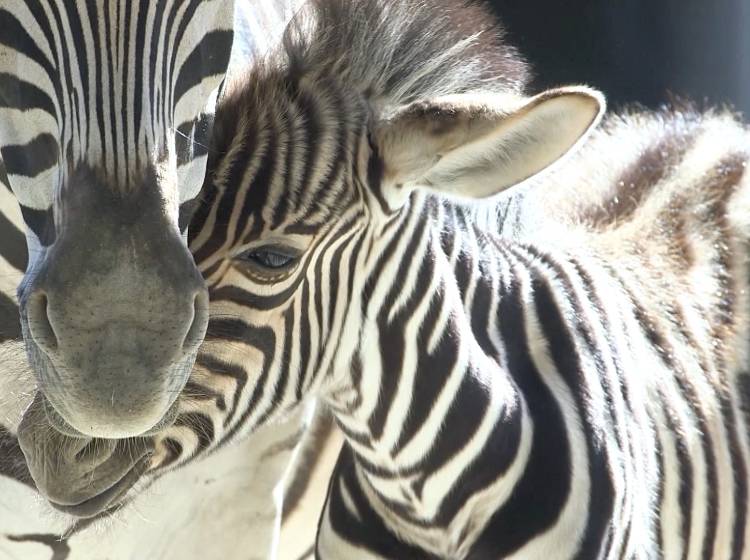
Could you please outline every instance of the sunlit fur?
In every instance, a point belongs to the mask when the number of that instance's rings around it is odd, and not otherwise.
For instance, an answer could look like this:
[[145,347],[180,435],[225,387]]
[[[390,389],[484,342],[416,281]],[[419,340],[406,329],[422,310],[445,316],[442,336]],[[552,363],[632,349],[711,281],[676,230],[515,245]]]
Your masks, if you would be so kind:
[[[229,89],[218,110],[207,185],[190,242],[210,286],[213,313],[196,380],[230,411],[211,426],[220,441],[280,418],[306,395],[318,395],[332,409],[347,441],[333,476],[316,546],[318,558],[740,558],[746,556],[749,441],[746,427],[747,255],[748,228],[747,131],[732,115],[681,110],[612,116],[579,153],[551,172],[493,200],[468,202],[440,197],[439,188],[415,191],[395,212],[382,204],[384,170],[371,129],[400,105],[455,91],[519,91],[526,75],[513,50],[499,45],[482,12],[467,6],[447,15],[439,4],[377,0],[315,0],[290,29],[283,49],[248,73],[246,80]],[[252,260],[261,248],[297,257],[292,265],[272,272]]]
[[[0,162],[0,552],[0,557],[28,560],[53,557],[80,560],[95,558],[158,558],[163,560],[192,558],[199,550],[210,558],[267,559],[274,539],[278,539],[279,506],[272,492],[286,470],[303,421],[296,417],[283,426],[275,425],[217,453],[209,446],[200,447],[209,433],[204,422],[197,421],[194,414],[202,406],[213,413],[214,397],[190,382],[180,398],[185,416],[163,436],[167,442],[154,457],[154,470],[146,474],[118,504],[93,520],[76,518],[52,509],[34,486],[16,436],[17,424],[37,388],[20,336],[16,290],[25,269],[27,256],[21,214]],[[235,46],[244,53],[243,64],[278,40],[292,2],[243,1],[236,4]],[[298,545],[311,547],[312,539],[294,536]],[[98,468],[85,480],[93,486],[97,474],[106,470]],[[221,532],[234,535],[232,539],[216,540],[216,535]],[[91,447],[102,448],[104,442],[96,441]]]
[[[12,188],[22,211],[30,264],[18,286],[21,325],[38,386],[59,418],[78,433],[112,438],[138,435],[159,423],[189,375],[206,322],[207,304],[201,280],[180,233],[180,205],[195,197],[202,186],[215,99],[227,68],[232,42],[233,0],[139,2],[132,0],[116,0],[104,3],[57,0],[0,0],[0,149],[2,184]],[[192,331],[194,345],[183,344]]]

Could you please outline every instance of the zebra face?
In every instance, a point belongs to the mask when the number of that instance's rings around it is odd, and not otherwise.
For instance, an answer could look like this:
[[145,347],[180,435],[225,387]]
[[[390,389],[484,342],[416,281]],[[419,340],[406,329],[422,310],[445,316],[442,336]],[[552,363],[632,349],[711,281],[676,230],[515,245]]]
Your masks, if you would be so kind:
[[0,0],[0,150],[11,187],[20,204],[28,229],[29,266],[19,290],[22,330],[52,427],[68,434],[113,438],[136,436],[172,420],[175,400],[188,377],[207,324],[207,293],[202,279],[187,248],[180,207],[196,195],[202,183],[216,94],[228,64],[232,41],[233,2],[228,0],[143,2],[126,0],[102,3]]
[[[488,197],[546,168],[575,145],[597,121],[602,110],[600,95],[581,88],[560,89],[527,100],[513,96],[454,96],[415,103],[381,117],[367,99],[329,82],[297,80],[262,68],[242,85],[232,87],[219,106],[202,207],[191,231],[191,247],[208,282],[211,305],[207,338],[198,359],[199,371],[243,379],[234,396],[223,401],[249,406],[245,416],[229,411],[228,430],[247,429],[284,413],[307,395],[324,386],[328,396],[350,389],[345,381],[362,368],[356,357],[360,349],[379,340],[371,328],[378,312],[364,302],[378,300],[380,275],[398,268],[395,257],[409,242],[395,234],[412,229],[421,216],[411,210],[416,191],[452,196]],[[515,163],[504,156],[515,153]]]

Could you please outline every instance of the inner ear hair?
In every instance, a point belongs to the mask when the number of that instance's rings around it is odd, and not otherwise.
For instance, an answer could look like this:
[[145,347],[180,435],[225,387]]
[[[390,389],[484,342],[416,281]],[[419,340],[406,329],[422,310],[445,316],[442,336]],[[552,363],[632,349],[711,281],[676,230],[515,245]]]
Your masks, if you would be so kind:
[[491,196],[542,171],[576,147],[600,119],[604,109],[604,99],[598,92],[584,87],[566,87],[547,91],[530,98],[499,94],[462,94],[447,96],[408,105],[381,120],[377,129],[377,143],[384,162],[385,183],[409,185],[413,188],[426,187],[449,194],[473,198]]

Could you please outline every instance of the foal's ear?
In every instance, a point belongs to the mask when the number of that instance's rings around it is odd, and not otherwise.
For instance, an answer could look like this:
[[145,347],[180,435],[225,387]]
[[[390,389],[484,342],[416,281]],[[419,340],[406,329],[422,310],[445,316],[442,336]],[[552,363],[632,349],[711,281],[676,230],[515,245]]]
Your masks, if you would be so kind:
[[491,196],[540,172],[574,148],[600,120],[605,108],[604,98],[599,92],[583,87],[566,87],[547,91],[530,98],[497,94],[464,94],[442,97],[405,106],[376,125],[375,140],[384,165],[383,192],[396,207],[413,187],[427,187],[438,191],[471,198]]

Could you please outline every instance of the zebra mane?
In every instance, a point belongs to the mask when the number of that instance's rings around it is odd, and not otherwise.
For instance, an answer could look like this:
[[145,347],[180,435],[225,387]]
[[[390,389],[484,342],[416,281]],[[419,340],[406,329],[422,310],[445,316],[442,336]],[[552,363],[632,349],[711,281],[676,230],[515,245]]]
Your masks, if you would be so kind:
[[520,92],[528,80],[527,67],[517,50],[503,42],[504,31],[490,11],[470,0],[310,0],[295,16],[285,31],[281,55],[291,76],[316,75],[329,79],[334,76],[363,94],[375,108],[404,105],[417,100],[452,94],[485,91]]

